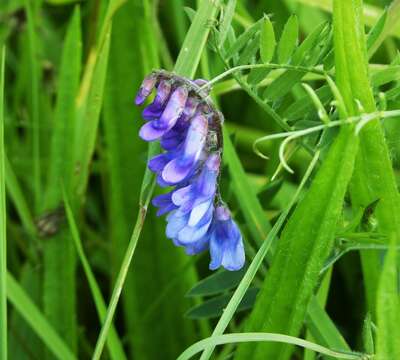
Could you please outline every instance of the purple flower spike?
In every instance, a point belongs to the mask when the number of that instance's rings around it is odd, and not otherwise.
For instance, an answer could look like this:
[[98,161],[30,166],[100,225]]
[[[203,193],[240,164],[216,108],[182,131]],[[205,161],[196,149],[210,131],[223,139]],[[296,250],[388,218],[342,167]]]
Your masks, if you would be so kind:
[[245,260],[245,255],[241,233],[236,224],[231,218],[229,210],[223,206],[218,206],[215,211],[215,217],[212,232],[210,238],[210,254],[211,256],[210,269],[214,270],[222,266],[226,269],[232,271],[238,270],[243,267]]
[[200,114],[192,119],[185,141],[181,155],[169,162],[165,167],[162,173],[162,178],[167,182],[173,184],[177,184],[186,178],[193,169],[199,159],[204,146],[207,134],[208,124],[206,117]]
[[135,104],[140,106],[151,93],[157,81],[157,77],[152,74],[144,79],[139,90],[137,95],[135,99]]
[[162,70],[154,73],[145,79],[136,98],[136,104],[142,104],[156,86],[157,92],[152,103],[143,110],[143,118],[147,121],[140,129],[140,137],[146,141],[160,140],[161,147],[166,151],[151,158],[148,163],[148,168],[157,175],[157,183],[162,187],[174,187],[171,191],[155,197],[152,202],[158,209],[157,216],[168,213],[166,231],[166,235],[177,246],[183,247],[188,255],[194,255],[208,249],[211,256],[210,269],[214,270],[221,266],[228,270],[239,270],[244,264],[245,256],[242,238],[238,227],[231,217],[229,210],[223,206],[217,184],[220,171],[222,150],[222,132],[223,116],[214,106],[208,97],[209,88],[205,79],[190,80]]

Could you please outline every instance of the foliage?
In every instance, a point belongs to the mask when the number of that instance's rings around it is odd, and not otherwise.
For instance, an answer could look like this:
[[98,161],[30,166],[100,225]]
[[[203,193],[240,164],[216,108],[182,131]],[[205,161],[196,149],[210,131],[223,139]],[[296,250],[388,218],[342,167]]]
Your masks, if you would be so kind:
[[[399,168],[400,103],[399,0],[334,1],[294,0],[259,2],[227,0],[184,1],[180,0],[91,0],[84,2],[69,0],[9,0],[0,3],[0,58],[0,359],[39,359],[188,359],[198,353],[201,359],[315,359],[318,353],[324,358],[359,359],[396,359],[400,356],[398,323],[400,319],[399,274],[400,225]],[[223,270],[210,274],[207,254],[189,257],[166,238],[164,220],[156,216],[150,202],[156,191],[153,175],[146,167],[146,160],[159,151],[157,144],[148,145],[136,135],[143,119],[133,100],[143,78],[158,67],[188,78],[206,78],[214,101],[225,115],[223,168],[219,186],[245,239],[247,265],[237,273]]]

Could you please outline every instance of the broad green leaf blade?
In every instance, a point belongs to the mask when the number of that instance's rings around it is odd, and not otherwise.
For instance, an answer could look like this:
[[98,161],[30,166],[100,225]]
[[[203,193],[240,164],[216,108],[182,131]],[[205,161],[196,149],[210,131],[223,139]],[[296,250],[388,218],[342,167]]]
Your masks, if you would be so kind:
[[5,47],[1,48],[0,61],[0,359],[7,359],[7,290],[6,280],[7,272],[7,248],[6,225],[7,214],[6,213],[6,203],[5,180],[5,158],[4,135],[4,82],[5,60]]
[[285,25],[280,39],[278,45],[277,54],[278,52],[278,63],[283,64],[289,62],[291,56],[298,43],[299,28],[297,16],[293,14],[288,20]]
[[377,296],[377,311],[376,358],[377,360],[396,359],[400,358],[400,297],[398,289],[398,284],[399,274],[398,254],[394,246],[395,242],[392,240],[392,246],[386,255],[382,272],[380,278]]
[[11,303],[47,346],[51,350],[55,357],[61,360],[73,360],[75,359],[74,355],[40,311],[37,307],[26,294],[16,281],[11,274],[8,273],[7,278],[7,297]]
[[[78,230],[71,207],[68,201],[66,194],[64,190],[63,198],[70,230],[74,243],[77,252],[85,273],[93,298],[99,318],[101,324],[103,322],[106,314],[106,306],[99,286],[93,273],[88,260],[85,254]],[[111,325],[109,338],[107,344],[111,359],[116,360],[123,360],[127,358],[124,352],[122,344],[113,325]]]
[[261,59],[263,63],[269,63],[272,59],[274,55],[276,44],[274,29],[272,24],[268,16],[265,17],[261,28],[260,45],[260,53]]
[[110,38],[111,32],[109,32],[106,37],[102,47],[98,51],[97,61],[94,66],[93,75],[90,83],[87,97],[78,112],[77,128],[75,130],[74,159],[73,163],[76,170],[73,175],[72,189],[77,199],[81,201],[85,193],[89,174],[90,162],[94,152],[96,142],[100,113],[103,101],[104,86],[106,77],[110,43]]
[[[54,115],[55,119],[52,136],[51,150],[46,189],[41,207],[43,211],[52,211],[58,208],[62,202],[61,184],[69,187],[71,180],[71,174],[73,174],[73,146],[76,128],[76,113],[75,102],[79,87],[81,64],[81,50],[80,9],[76,7],[70,20],[65,37],[61,58],[58,89]],[[66,338],[72,349],[76,348],[77,337],[76,303],[75,257],[72,241],[67,233],[62,230],[44,244],[44,282],[43,293],[44,311],[49,320],[57,330],[61,334]],[[64,264],[60,270],[60,263]]]
[[[296,336],[301,328],[308,304],[318,281],[318,274],[331,251],[337,224],[341,213],[345,192],[352,173],[357,147],[357,140],[351,128],[344,128],[330,149],[305,197],[298,205],[283,231],[274,256],[269,275],[265,280],[254,308],[246,324],[245,330],[278,332]],[[279,344],[257,344],[256,346],[244,345],[239,346],[236,356],[236,360],[269,358],[278,360],[289,359],[291,348]]]
[[338,330],[328,315],[318,303],[318,301],[315,297],[311,299],[308,308],[306,319],[307,328],[308,328],[314,338],[318,340],[319,343],[325,346],[335,349],[339,349],[343,350],[350,351],[350,349],[342,335]]
[[209,25],[214,19],[217,14],[220,1],[208,0],[203,0],[199,8],[188,32],[186,36],[180,52],[175,64],[174,71],[180,75],[192,78],[199,63],[201,55],[201,51],[198,50],[204,48],[210,29]]
[[[395,235],[396,244],[400,244],[400,200],[394,175],[388,148],[381,125],[378,118],[364,127],[360,134],[360,147],[351,186],[351,193],[352,203],[355,208],[362,208],[379,198],[375,213],[379,226],[379,231],[389,236]],[[351,7],[348,2],[338,0],[334,2],[336,14],[342,14],[342,17],[336,17],[338,31],[335,31],[335,41],[342,45],[335,50],[337,61],[336,69],[338,86],[343,96],[349,114],[353,115],[359,113],[354,99],[357,99],[366,112],[374,112],[376,108],[373,93],[370,85],[368,73],[364,30],[357,16],[357,27],[352,24],[353,19],[351,13],[361,11],[362,2],[358,0],[353,2]],[[371,314],[374,318],[376,295],[380,264],[379,253],[361,252],[362,262],[368,307]],[[354,27],[353,31],[347,30]]]
[[67,183],[73,171],[72,166],[72,160],[71,142],[74,138],[75,134],[76,118],[75,101],[78,90],[81,70],[81,58],[82,48],[80,23],[81,19],[79,7],[76,7],[70,21],[65,38],[61,60],[59,77],[57,98],[55,107],[54,124],[52,139],[51,156],[43,209],[47,210],[56,208],[60,203],[62,199],[61,182],[68,187]]

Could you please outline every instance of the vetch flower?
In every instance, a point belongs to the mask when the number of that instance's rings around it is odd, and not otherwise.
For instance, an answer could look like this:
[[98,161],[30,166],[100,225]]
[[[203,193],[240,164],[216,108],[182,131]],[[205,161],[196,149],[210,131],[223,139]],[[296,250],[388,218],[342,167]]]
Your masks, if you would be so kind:
[[173,127],[183,111],[187,98],[188,94],[188,90],[184,87],[179,87],[174,90],[169,99],[160,117],[150,121],[143,125],[141,129],[139,134],[142,139],[148,141],[153,141],[159,138],[167,132]]
[[245,256],[242,238],[238,227],[232,218],[228,209],[222,202],[218,187],[222,149],[222,125],[223,117],[208,98],[209,87],[204,87],[208,82],[202,79],[190,80],[162,70],[153,73],[144,80],[135,99],[136,104],[142,104],[155,88],[156,94],[153,100],[143,111],[143,117],[146,122],[141,128],[139,134],[141,138],[147,141],[159,140],[162,147],[165,151],[149,160],[148,166],[157,176],[157,183],[162,187],[172,187],[171,191],[155,197],[151,203],[158,208],[157,215],[167,214],[166,236],[176,245],[184,248],[187,254],[193,255],[209,249],[211,257],[210,269],[214,270],[221,266],[232,271],[241,269],[245,261]]
[[162,172],[162,179],[168,183],[176,184],[185,179],[195,167],[200,158],[206,139],[208,126],[208,122],[205,116],[201,114],[197,114],[192,120],[190,125],[181,151],[179,151],[176,157],[166,164]]
[[157,78],[154,74],[149,75],[151,76],[146,77],[143,81],[141,86],[135,99],[135,104],[137,105],[141,105],[151,93],[153,89],[156,84]]
[[212,226],[210,237],[210,252],[211,258],[210,269],[212,270],[216,269],[222,265],[226,269],[231,271],[238,270],[244,265],[245,260],[245,256],[241,233],[238,227],[231,217],[228,209],[223,206],[218,206],[215,210],[214,222]]

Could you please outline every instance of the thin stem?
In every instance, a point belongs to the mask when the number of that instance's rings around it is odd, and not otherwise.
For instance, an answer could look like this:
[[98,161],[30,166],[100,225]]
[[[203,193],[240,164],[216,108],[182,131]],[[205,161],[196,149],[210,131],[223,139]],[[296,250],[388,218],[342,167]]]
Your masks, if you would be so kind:
[[212,79],[206,84],[201,87],[200,92],[209,88],[214,84],[223,79],[229,75],[233,73],[241,71],[261,68],[272,69],[280,69],[293,70],[305,73],[312,73],[325,76],[326,72],[315,67],[308,67],[289,65],[269,63],[267,64],[253,64],[236,66],[229,69]]
[[191,357],[209,346],[213,346],[225,344],[248,342],[266,342],[264,341],[285,343],[295,345],[315,351],[327,356],[329,356],[341,359],[352,360],[372,359],[372,355],[351,352],[335,351],[312,342],[291,336],[274,333],[257,333],[252,333],[226,334],[224,335],[216,336],[204,339],[194,344],[184,351],[176,360],[186,360],[191,358]]
[[292,173],[293,171],[288,165],[283,155],[285,148],[289,142],[300,137],[329,128],[331,128],[347,124],[351,124],[358,123],[355,129],[357,136],[364,126],[371,121],[378,118],[383,119],[392,118],[400,116],[400,110],[392,110],[390,111],[379,111],[358,116],[355,116],[323,124],[313,127],[301,130],[278,133],[265,136],[258,139],[253,143],[253,149],[256,154],[265,159],[269,159],[258,149],[257,145],[261,142],[281,138],[285,138],[279,150],[279,155],[282,165],[288,172]]
[[144,204],[139,211],[140,213],[138,217],[127,249],[118,275],[115,284],[105,319],[99,336],[96,345],[92,358],[92,360],[99,360],[105,344],[112,322],[117,306],[125,281],[129,268],[132,259],[136,248],[137,243],[143,227],[148,205],[156,182],[153,180],[150,191]]

